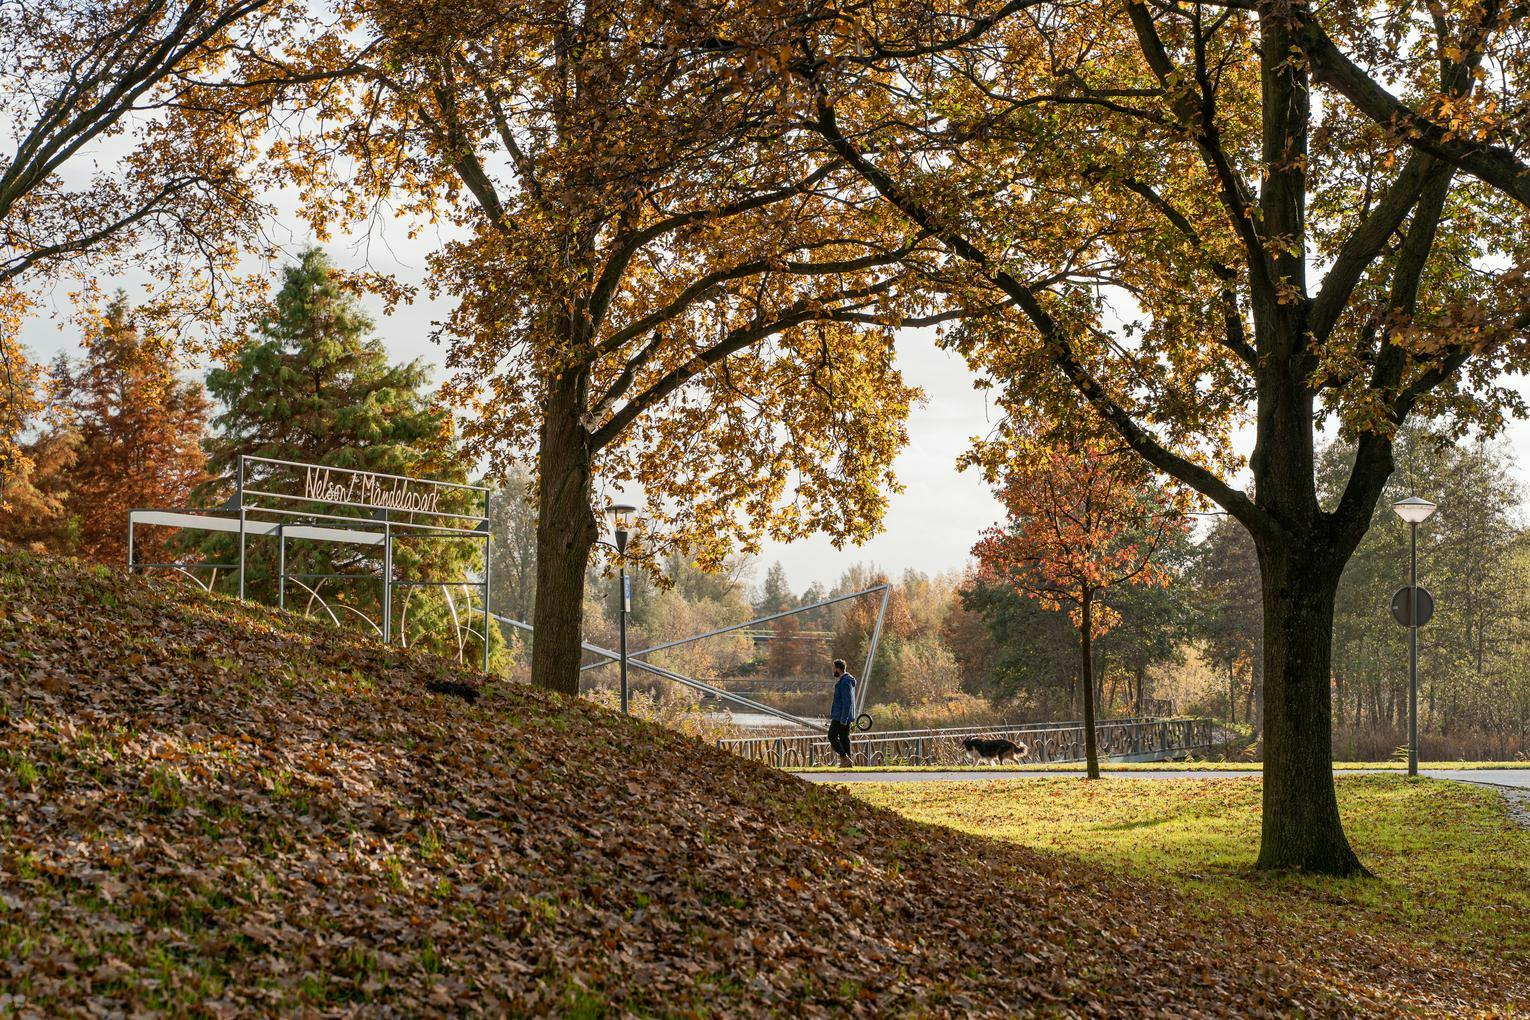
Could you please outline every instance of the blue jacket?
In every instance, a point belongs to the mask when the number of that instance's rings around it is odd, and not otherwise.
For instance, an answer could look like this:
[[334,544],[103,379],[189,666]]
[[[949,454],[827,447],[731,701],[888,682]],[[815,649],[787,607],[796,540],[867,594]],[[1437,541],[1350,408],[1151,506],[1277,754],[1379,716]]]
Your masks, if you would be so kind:
[[853,693],[857,680],[852,674],[845,672],[838,679],[835,686],[831,714],[831,721],[846,723],[854,722],[854,697]]

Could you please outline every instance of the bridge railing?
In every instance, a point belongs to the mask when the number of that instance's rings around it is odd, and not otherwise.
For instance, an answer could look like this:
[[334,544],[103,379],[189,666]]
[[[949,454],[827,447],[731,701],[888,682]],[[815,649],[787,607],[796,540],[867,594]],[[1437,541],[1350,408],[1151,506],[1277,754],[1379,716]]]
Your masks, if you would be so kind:
[[[1054,763],[1084,760],[1084,728],[1081,722],[1053,723],[897,731],[868,735],[852,735],[852,752],[856,765],[953,765],[967,760],[962,741],[971,736],[1008,739],[1025,748],[1021,763]],[[1101,760],[1147,761],[1168,760],[1212,749],[1212,720],[1204,718],[1111,720],[1095,724],[1097,750]],[[718,746],[750,759],[781,768],[810,767],[838,762],[824,735],[810,734],[719,739]]]

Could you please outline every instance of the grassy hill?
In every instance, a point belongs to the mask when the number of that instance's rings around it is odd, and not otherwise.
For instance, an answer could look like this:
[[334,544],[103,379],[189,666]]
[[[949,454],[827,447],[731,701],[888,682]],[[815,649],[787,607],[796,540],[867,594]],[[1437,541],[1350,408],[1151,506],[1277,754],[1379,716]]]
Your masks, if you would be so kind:
[[[1321,940],[1181,906],[1170,886],[1114,876],[1109,869],[913,821],[603,710],[462,672],[451,663],[390,649],[287,614],[206,595],[172,579],[151,580],[0,549],[0,941],[0,1015],[147,1011],[217,1015],[277,1013],[651,1015],[1121,1015],[1462,1014],[1530,1010],[1509,979],[1407,944],[1338,937]],[[483,685],[476,703],[426,690],[431,680]]]

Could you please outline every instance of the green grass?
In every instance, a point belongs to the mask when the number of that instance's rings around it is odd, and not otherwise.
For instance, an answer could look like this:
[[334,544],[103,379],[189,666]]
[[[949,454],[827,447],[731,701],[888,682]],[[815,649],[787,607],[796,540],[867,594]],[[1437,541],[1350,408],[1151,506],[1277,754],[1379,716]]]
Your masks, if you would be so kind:
[[[972,772],[976,774],[1025,773],[1083,773],[1086,766],[1081,762],[989,766],[967,764],[916,766],[895,764],[880,766],[857,766],[851,769],[843,769],[836,766],[821,766],[797,768],[787,771],[809,773],[867,772]],[[1183,762],[1173,761],[1150,763],[1101,763],[1101,772],[1222,771],[1261,773],[1263,767],[1261,762],[1196,760]],[[1445,761],[1419,763],[1420,770],[1505,770],[1530,769],[1530,761]],[[1333,762],[1335,772],[1383,770],[1405,772],[1405,762],[1381,761],[1377,762]]]
[[1340,777],[1336,786],[1349,839],[1375,877],[1348,881],[1251,870],[1258,844],[1261,783],[1239,779],[1169,779],[1138,783],[1091,783],[1062,778],[1039,778],[1031,782],[855,783],[845,787],[857,797],[914,818],[1084,859],[1175,885],[1204,914],[1246,913],[1272,921],[1297,921],[1344,937],[1357,932],[1422,940],[1461,958],[1530,967],[1530,830],[1513,822],[1498,791],[1458,783],[1382,775]]

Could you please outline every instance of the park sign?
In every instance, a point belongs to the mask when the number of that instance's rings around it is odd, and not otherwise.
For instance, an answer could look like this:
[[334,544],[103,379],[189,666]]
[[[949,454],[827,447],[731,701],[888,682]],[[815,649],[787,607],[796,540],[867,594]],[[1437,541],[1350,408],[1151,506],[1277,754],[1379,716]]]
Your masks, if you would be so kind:
[[[372,471],[243,455],[236,478],[235,497],[228,508],[255,511],[265,507],[274,512],[294,512],[280,509],[298,504],[346,507],[392,515],[423,515],[434,520],[437,527],[461,520],[470,529],[483,527],[488,515],[485,487]],[[478,504],[477,512],[466,513],[443,509],[443,504],[462,510]]]
[[[128,570],[175,570],[211,592],[220,576],[231,577],[239,599],[247,596],[248,551],[252,542],[270,547],[263,568],[275,584],[277,608],[286,608],[289,586],[302,593],[306,612],[315,605],[339,626],[342,612],[361,617],[386,644],[405,631],[410,599],[394,600],[395,588],[410,592],[422,587],[467,589],[466,615],[451,612],[460,659],[469,640],[476,638],[482,647],[482,669],[489,669],[491,577],[490,489],[483,486],[241,454],[230,501],[213,508],[133,508],[128,515]],[[401,572],[393,556],[396,545],[419,539],[463,539],[482,549],[482,569],[457,579],[413,577]],[[205,558],[152,563],[138,559],[135,535],[142,528],[229,534],[233,540],[230,561],[217,563]],[[309,573],[288,558],[290,548],[308,543],[344,544],[361,550],[355,570],[347,573]],[[380,610],[375,621],[355,605],[332,601],[321,590],[325,583],[375,583],[380,589]]]
[[1395,591],[1391,604],[1391,614],[1398,624],[1405,627],[1426,625],[1431,619],[1434,613],[1434,600],[1430,592],[1421,586],[1415,588],[1405,586]]
[[311,466],[305,472],[304,497],[315,502],[354,505],[397,511],[428,513],[432,514],[438,511],[441,489],[419,490],[410,487],[417,480],[367,472],[347,472],[349,478],[336,481],[334,468]]

